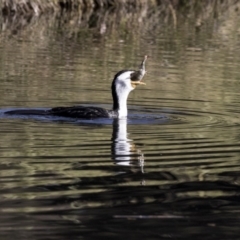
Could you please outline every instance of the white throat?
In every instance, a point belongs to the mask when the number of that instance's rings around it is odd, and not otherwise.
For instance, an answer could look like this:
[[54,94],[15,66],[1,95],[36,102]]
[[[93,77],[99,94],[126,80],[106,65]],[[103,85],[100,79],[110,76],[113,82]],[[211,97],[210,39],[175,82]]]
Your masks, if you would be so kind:
[[127,107],[127,101],[129,93],[134,89],[131,85],[130,74],[134,71],[124,71],[119,73],[121,74],[114,79],[112,86],[113,106],[113,110],[118,113],[118,118],[122,118],[127,117],[128,112]]
[[119,109],[117,110],[118,114],[119,119],[120,118],[127,117],[128,112],[127,107],[127,101],[129,93],[130,92],[124,91],[122,91],[118,96]]

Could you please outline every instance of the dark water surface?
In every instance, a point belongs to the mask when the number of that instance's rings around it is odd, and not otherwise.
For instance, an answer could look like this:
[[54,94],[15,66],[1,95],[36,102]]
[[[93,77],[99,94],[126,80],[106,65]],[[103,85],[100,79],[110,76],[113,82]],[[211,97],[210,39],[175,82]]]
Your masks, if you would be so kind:
[[[43,33],[39,31],[33,33],[23,30],[14,36],[1,32],[0,53],[0,232],[1,239],[194,239],[239,239],[240,209],[240,47],[236,29],[238,25],[220,25],[220,21],[211,25],[205,24],[199,32],[190,24],[181,25],[175,29],[167,26],[158,31],[144,32],[104,36],[96,36],[85,30],[73,38],[54,27]],[[118,70],[137,67],[144,54],[151,55],[147,64],[146,86],[138,87],[129,97],[129,116],[127,120],[114,121],[105,119],[93,120],[72,120],[61,118],[25,117],[5,117],[4,110],[15,108],[45,108],[80,104],[101,106],[111,108],[111,98],[110,87],[113,76]]]

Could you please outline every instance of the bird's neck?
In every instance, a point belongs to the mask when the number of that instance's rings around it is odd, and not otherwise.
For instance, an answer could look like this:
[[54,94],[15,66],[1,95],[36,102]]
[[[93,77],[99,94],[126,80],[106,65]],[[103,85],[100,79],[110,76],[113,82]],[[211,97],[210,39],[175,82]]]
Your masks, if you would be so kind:
[[118,109],[116,109],[114,110],[118,112],[118,117],[120,118],[127,117],[128,112],[127,107],[127,103],[128,93],[126,96],[120,95],[122,96],[118,98]]
[[112,92],[113,100],[113,111],[117,112],[118,118],[128,117],[127,116],[128,111],[127,108],[127,101],[129,93],[130,92],[119,91],[118,93],[115,91]]

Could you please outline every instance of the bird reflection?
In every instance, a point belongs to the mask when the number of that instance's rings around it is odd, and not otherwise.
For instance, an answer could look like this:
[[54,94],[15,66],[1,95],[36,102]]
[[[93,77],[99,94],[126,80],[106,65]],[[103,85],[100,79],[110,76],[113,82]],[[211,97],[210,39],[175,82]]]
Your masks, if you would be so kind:
[[116,164],[124,166],[139,166],[141,170],[141,172],[144,172],[144,155],[141,151],[141,150],[136,147],[132,140],[127,137],[128,133],[127,132],[127,119],[115,119],[113,122],[112,144],[112,157]]

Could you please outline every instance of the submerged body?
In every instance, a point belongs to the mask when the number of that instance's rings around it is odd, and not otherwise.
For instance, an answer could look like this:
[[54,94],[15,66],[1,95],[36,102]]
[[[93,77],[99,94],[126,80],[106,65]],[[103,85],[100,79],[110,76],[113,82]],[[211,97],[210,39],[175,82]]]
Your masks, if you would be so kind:
[[12,110],[5,112],[5,114],[12,115],[31,115],[50,116],[58,116],[62,117],[79,118],[89,119],[96,118],[117,118],[117,117],[113,111],[98,107],[93,107],[77,106],[73,106],[71,107],[57,107],[50,109],[46,110],[34,109],[22,109]]
[[5,114],[14,115],[36,115],[53,116],[57,116],[75,118],[93,119],[94,118],[121,118],[127,116],[127,101],[129,93],[138,85],[146,85],[141,81],[146,72],[145,69],[145,63],[147,59],[147,56],[145,56],[140,66],[140,69],[136,71],[128,70],[123,70],[118,72],[114,77],[112,84],[113,110],[107,110],[103,108],[97,107],[74,106],[70,107],[57,107],[47,110],[28,109],[22,110],[21,109],[17,110],[13,110],[5,112]]

